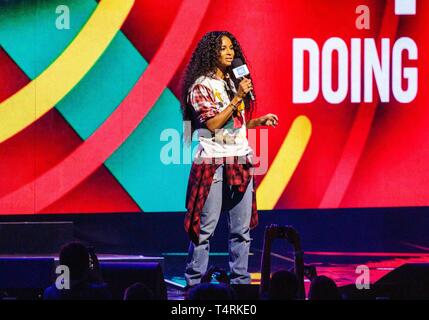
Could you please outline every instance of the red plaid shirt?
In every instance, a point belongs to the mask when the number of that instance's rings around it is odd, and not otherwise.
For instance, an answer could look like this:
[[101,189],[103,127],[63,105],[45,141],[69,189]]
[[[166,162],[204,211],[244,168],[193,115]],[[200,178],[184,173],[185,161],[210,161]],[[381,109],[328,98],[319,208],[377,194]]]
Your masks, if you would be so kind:
[[210,89],[205,86],[200,84],[196,84],[193,88],[190,95],[190,102],[192,106],[194,106],[195,113],[197,122],[199,125],[199,127],[204,127],[206,122],[211,118],[215,116],[220,111],[218,106],[213,95],[213,93]]
[[[216,102],[213,91],[209,88],[204,85],[200,84],[193,85],[189,99],[190,104],[194,107],[195,117],[199,127],[205,127],[206,122],[220,112],[223,104]],[[239,128],[243,125],[244,121],[242,114],[238,110],[233,115],[234,124],[234,128]]]
[[[200,216],[206,200],[208,196],[215,171],[220,165],[215,163],[205,162],[199,164],[194,162],[191,169],[188,184],[186,199],[186,205],[187,211],[184,222],[185,229],[192,241],[197,244],[200,232]],[[229,185],[238,185],[239,192],[245,192],[252,177],[252,165],[246,156],[246,164],[238,164],[238,157],[234,157],[234,163],[229,164],[224,157],[226,176],[226,180]],[[258,217],[256,204],[255,187],[255,183],[253,179],[252,212],[250,226],[252,229],[258,225]]]

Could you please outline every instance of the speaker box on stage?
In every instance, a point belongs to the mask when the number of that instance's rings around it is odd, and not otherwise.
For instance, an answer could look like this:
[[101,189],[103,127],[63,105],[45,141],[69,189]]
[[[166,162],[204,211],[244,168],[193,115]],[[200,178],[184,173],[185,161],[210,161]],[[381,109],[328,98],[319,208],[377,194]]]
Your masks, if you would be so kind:
[[429,263],[417,263],[415,264],[405,264],[388,273],[370,286],[370,289],[366,290],[364,289],[358,290],[355,284],[351,284],[340,288],[341,293],[345,299],[354,300],[385,300],[383,299],[392,300],[429,299]]
[[113,299],[122,299],[124,295],[125,289],[137,282],[143,283],[146,286],[152,291],[156,300],[167,300],[167,291],[161,266],[159,263],[145,262],[100,262],[100,267],[104,281],[109,284]]
[[51,285],[55,268],[55,262],[53,258],[0,258],[0,299],[41,299],[44,289],[50,285]]
[[374,291],[377,299],[429,299],[429,263],[415,263],[411,264],[405,264],[389,273],[374,283]]

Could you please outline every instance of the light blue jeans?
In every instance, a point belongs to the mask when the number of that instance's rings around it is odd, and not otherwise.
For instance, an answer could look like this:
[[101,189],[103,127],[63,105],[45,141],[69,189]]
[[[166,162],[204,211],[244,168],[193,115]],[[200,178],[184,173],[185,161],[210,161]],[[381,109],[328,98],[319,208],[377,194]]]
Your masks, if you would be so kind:
[[229,233],[229,264],[231,275],[231,283],[236,284],[248,284],[251,280],[248,271],[248,258],[250,246],[250,222],[252,210],[252,201],[253,181],[251,180],[245,192],[238,192],[237,186],[229,186],[223,178],[224,165],[220,165],[216,171],[213,180],[208,196],[201,213],[200,222],[200,233],[198,246],[191,241],[189,248],[185,276],[186,282],[190,286],[200,283],[202,275],[207,271],[209,258],[210,242],[216,228],[221,212],[227,213],[227,217]]

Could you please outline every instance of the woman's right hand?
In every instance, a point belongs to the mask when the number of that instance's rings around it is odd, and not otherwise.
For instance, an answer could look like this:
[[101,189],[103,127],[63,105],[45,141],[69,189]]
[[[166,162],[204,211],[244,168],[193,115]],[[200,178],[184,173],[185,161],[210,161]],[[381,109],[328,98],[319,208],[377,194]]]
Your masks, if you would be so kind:
[[239,84],[239,86],[237,92],[237,96],[241,99],[243,99],[248,93],[250,91],[253,89],[252,81],[250,79],[244,78],[243,79]]

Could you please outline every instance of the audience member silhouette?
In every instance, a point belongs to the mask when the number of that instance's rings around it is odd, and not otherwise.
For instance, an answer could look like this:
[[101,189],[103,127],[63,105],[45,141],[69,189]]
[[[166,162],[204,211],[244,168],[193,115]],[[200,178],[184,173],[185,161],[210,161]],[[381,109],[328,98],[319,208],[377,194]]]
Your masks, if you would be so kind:
[[228,286],[224,284],[206,283],[202,283],[192,288],[188,291],[187,300],[195,300],[193,301],[202,300],[234,300],[234,293],[232,289]]
[[154,300],[154,294],[151,289],[142,283],[139,282],[132,285],[125,290],[124,296],[124,300]]
[[44,291],[43,299],[48,300],[103,300],[112,298],[105,283],[103,283],[99,267],[98,260],[95,254],[90,254],[90,252],[86,246],[79,242],[71,242],[62,247],[59,255],[60,265],[68,266],[70,275],[69,284],[69,289],[61,287],[57,289],[57,284],[53,284]]
[[276,272],[272,274],[270,283],[268,291],[268,300],[294,300],[298,298],[298,287],[299,285],[297,277],[295,273],[286,270],[282,270]]
[[317,276],[311,283],[309,293],[309,300],[342,300],[341,294],[335,282],[331,278],[324,276]]

